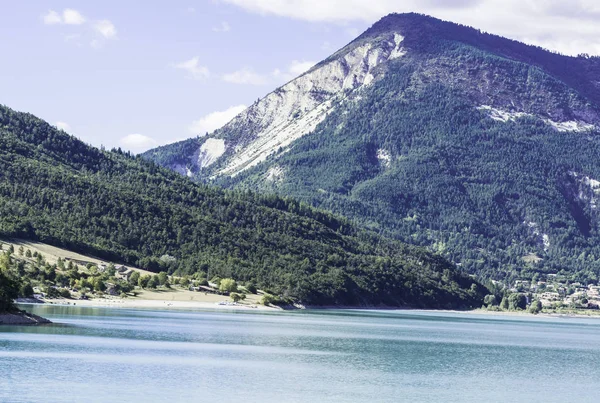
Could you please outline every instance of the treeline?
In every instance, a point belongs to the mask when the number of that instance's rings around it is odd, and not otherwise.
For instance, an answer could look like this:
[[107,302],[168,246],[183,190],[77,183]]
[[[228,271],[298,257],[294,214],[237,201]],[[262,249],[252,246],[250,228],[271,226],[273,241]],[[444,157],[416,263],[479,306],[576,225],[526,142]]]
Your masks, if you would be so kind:
[[103,151],[88,146],[31,115],[18,113],[2,106],[0,110],[0,235],[37,240],[106,259],[136,265],[146,269],[180,275],[202,272],[205,277],[233,278],[242,282],[252,281],[265,290],[309,304],[376,305],[380,304],[431,307],[467,307],[480,305],[485,291],[476,281],[459,273],[447,261],[421,249],[359,231],[349,222],[292,200],[241,192],[232,192],[194,184],[187,179],[140,158],[116,151]]

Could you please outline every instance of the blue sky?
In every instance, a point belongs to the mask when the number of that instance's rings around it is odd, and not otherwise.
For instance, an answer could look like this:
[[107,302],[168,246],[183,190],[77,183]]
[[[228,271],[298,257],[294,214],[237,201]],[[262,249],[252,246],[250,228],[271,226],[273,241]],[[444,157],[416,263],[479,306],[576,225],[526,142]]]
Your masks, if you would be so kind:
[[86,1],[5,1],[0,18],[0,50],[3,56],[0,65],[0,102],[14,109],[32,113],[96,146],[121,147],[136,152],[210,131],[225,123],[237,112],[346,44],[380,18],[390,12],[418,11],[571,54],[583,52],[600,55],[600,6],[593,1],[513,0],[261,0],[134,1],[122,0]]

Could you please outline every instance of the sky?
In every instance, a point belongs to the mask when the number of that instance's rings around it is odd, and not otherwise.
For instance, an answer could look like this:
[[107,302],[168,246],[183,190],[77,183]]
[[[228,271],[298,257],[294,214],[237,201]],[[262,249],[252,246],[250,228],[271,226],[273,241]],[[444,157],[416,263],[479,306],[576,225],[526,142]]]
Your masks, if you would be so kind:
[[345,45],[382,17],[391,12],[420,12],[571,55],[582,53],[600,56],[600,3],[596,0],[191,0],[119,0],[87,1],[37,0],[19,1],[2,0],[0,20],[0,103],[17,110],[31,113],[95,146],[118,147],[137,153],[153,147],[211,132],[221,126],[246,107]]

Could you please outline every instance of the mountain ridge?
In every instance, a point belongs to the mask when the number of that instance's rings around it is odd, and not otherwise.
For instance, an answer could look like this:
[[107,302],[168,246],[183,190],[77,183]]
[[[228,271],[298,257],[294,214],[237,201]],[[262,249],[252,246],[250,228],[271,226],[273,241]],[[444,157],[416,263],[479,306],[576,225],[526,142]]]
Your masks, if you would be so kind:
[[[585,96],[595,101],[600,101],[600,80],[592,86],[581,77],[600,72],[600,58],[574,57],[552,53],[541,48],[487,33],[471,28],[419,14],[404,14],[392,14],[383,18],[350,43],[293,80],[276,89],[238,115],[223,128],[217,130],[207,138],[200,137],[179,142],[178,146],[186,149],[179,152],[169,150],[170,146],[165,146],[146,152],[144,156],[190,177],[205,169],[211,179],[221,176],[234,175],[260,162],[280,148],[284,148],[302,136],[313,131],[334,106],[325,102],[341,102],[349,97],[348,91],[356,91],[384,75],[385,63],[404,56],[409,48],[409,55],[439,51],[438,39],[482,47],[509,61],[520,63],[530,63],[560,77],[559,82],[563,81]],[[597,106],[586,110],[556,107],[548,112],[548,118],[554,122],[573,121],[579,120],[585,124],[600,121],[600,110]],[[358,50],[367,53],[362,57],[368,60],[368,66],[358,65],[360,78],[353,71],[345,72],[345,76],[337,78],[335,68],[347,68],[344,62]],[[509,111],[528,112],[531,105],[513,105],[505,100],[499,103],[487,103],[485,97],[478,97],[482,105],[505,108]],[[299,87],[312,96],[290,101],[278,99],[278,95],[298,92]],[[312,82],[320,82],[321,88],[331,86],[328,82],[339,80],[342,87],[324,91]],[[264,137],[261,145],[257,140],[257,151],[252,150],[252,137]],[[282,117],[276,124],[269,124],[273,120],[268,110]],[[324,70],[316,80],[307,80],[308,76],[316,74],[320,70]],[[281,142],[274,139],[286,131],[293,133],[287,135],[283,134]],[[381,58],[375,51],[388,52],[386,57]],[[325,69],[341,59],[342,65]],[[572,115],[571,110],[581,111],[578,116]],[[291,111],[283,113],[279,110],[287,108]],[[568,75],[564,71],[564,66],[568,66]],[[175,164],[168,157],[175,157]],[[160,154],[167,154],[166,160]]]
[[[588,282],[600,275],[600,268],[594,257],[600,254],[595,242],[599,224],[596,209],[598,166],[600,114],[597,74],[600,58],[566,56],[459,25],[414,13],[384,17],[351,43],[272,94],[303,88],[304,93],[293,93],[296,99],[307,97],[325,109],[316,114],[318,122],[304,131],[294,127],[308,122],[309,113],[290,102],[283,108],[270,108],[269,113],[287,124],[265,132],[260,124],[261,114],[252,115],[259,123],[241,118],[269,104],[264,98],[207,138],[195,138],[178,146],[198,150],[208,139],[223,144],[225,151],[209,165],[197,166],[194,159],[167,146],[142,155],[172,169],[171,159],[178,159],[195,180],[213,182],[225,187],[291,196],[317,207],[333,211],[369,228],[441,253],[471,273],[507,281],[525,274],[567,272]],[[337,87],[321,100],[313,90],[329,85],[332,76]],[[279,137],[290,140],[284,147],[260,147]],[[253,159],[252,149],[263,151],[261,159]]]

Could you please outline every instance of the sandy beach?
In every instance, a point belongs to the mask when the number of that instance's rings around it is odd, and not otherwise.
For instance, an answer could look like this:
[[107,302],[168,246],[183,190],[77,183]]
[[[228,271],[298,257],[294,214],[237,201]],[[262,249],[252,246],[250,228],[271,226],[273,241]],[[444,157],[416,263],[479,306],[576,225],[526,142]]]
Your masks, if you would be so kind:
[[[91,307],[104,307],[154,309],[215,309],[259,311],[276,311],[280,308],[270,307],[259,304],[260,295],[248,295],[247,299],[234,305],[227,296],[197,292],[179,289],[151,291],[146,290],[139,292],[137,296],[133,296],[124,298],[108,296],[100,298],[95,298],[87,300],[71,299],[51,299],[43,300],[43,303],[53,305],[65,305]],[[229,303],[227,305],[219,305],[223,302]]]

